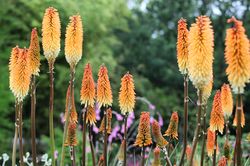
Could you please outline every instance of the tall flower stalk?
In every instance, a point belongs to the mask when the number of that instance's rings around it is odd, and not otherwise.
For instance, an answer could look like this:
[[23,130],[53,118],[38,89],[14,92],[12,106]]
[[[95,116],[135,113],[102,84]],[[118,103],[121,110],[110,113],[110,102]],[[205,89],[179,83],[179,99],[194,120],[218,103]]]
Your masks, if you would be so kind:
[[142,148],[141,162],[141,166],[144,166],[145,160],[145,150],[146,146],[148,146],[152,144],[152,140],[150,130],[150,113],[148,112],[141,112],[139,125],[138,129],[138,133],[136,137],[136,139],[134,145],[139,147]]
[[61,30],[59,15],[56,9],[52,7],[50,7],[46,9],[43,19],[42,26],[42,44],[45,57],[47,59],[49,66],[49,70],[50,90],[49,111],[49,121],[50,141],[50,146],[52,158],[52,166],[55,166],[55,155],[54,157],[55,150],[54,129],[53,119],[54,105],[54,64],[55,60],[59,53],[60,49],[60,38],[61,34],[60,30]]
[[216,164],[216,160],[217,142],[217,136],[219,131],[222,135],[223,134],[224,124],[224,118],[222,109],[221,98],[221,92],[218,90],[215,95],[214,98],[212,109],[210,117],[210,129],[215,135],[213,159],[213,166],[217,165]]
[[[91,146],[92,162],[93,160],[92,164],[95,166],[95,156],[94,151],[91,134],[91,124],[94,124],[96,120],[94,108],[95,92],[95,85],[92,73],[92,69],[90,64],[88,63],[85,67],[82,81],[82,85],[80,93],[81,94],[80,101],[81,99],[81,104],[83,104],[85,108],[83,114],[83,143],[82,147],[83,151],[82,155],[83,161],[85,161],[86,145],[86,136],[87,124],[89,124],[89,138]],[[83,165],[85,165],[85,162],[83,162]]]
[[36,81],[35,77],[39,75],[40,59],[40,51],[39,40],[36,28],[34,28],[31,33],[31,37],[30,44],[29,48],[28,55],[30,59],[30,66],[32,74],[31,79],[31,83],[30,88],[31,94],[31,136],[32,154],[32,162],[34,166],[38,165],[37,164],[36,151],[36,123],[35,119],[36,105]]
[[133,76],[128,72],[122,77],[121,82],[121,86],[119,96],[119,102],[121,111],[124,116],[124,127],[125,125],[124,132],[124,139],[123,137],[124,143],[124,161],[123,165],[126,166],[127,146],[127,120],[129,113],[133,111],[135,104],[135,93],[134,89],[135,89],[134,85]]
[[213,59],[214,41],[213,30],[212,28],[210,19],[206,16],[200,16],[196,18],[196,23],[192,24],[191,28],[190,29],[188,41],[189,41],[188,50],[189,55],[188,60],[188,67],[189,77],[193,84],[196,88],[198,93],[198,99],[197,103],[198,107],[197,119],[197,123],[194,136],[193,139],[192,148],[192,152],[189,164],[191,166],[193,165],[193,160],[195,153],[198,141],[198,137],[200,133],[201,127],[201,117],[202,105],[203,105],[202,101],[202,97],[203,93],[202,90],[205,85],[207,85],[212,78],[213,73],[212,69]]
[[247,82],[249,82],[250,76],[250,66],[249,45],[249,41],[245,33],[245,29],[242,22],[238,20],[234,17],[233,17],[229,19],[228,18],[228,23],[233,23],[233,26],[226,31],[225,48],[225,60],[227,65],[226,72],[230,84],[232,88],[234,93],[237,95],[237,99],[239,103],[236,103],[237,107],[236,111],[237,119],[236,140],[236,144],[235,148],[236,154],[234,162],[236,161],[237,165],[241,165],[241,122],[243,103],[238,100],[242,100],[242,95],[244,92],[244,86],[245,88]]
[[224,116],[226,123],[225,127],[227,128],[225,129],[226,135],[226,142],[230,141],[228,140],[229,138],[228,139],[229,133],[229,126],[228,128],[229,122],[229,118],[232,114],[233,108],[233,99],[230,86],[227,84],[223,84],[223,86],[221,88],[221,96],[222,110],[224,114]]
[[202,103],[204,103],[202,107],[202,110],[203,114],[201,119],[203,120],[203,126],[202,124],[203,130],[203,138],[202,143],[201,156],[200,165],[203,166],[203,163],[205,155],[205,147],[207,135],[206,118],[206,112],[207,106],[207,102],[211,94],[212,89],[213,85],[213,80],[210,80],[208,84],[207,85],[203,87],[202,91],[203,91],[202,99]]
[[99,70],[98,76],[97,87],[97,96],[96,98],[99,108],[103,108],[101,109],[104,110],[104,146],[103,150],[104,160],[104,166],[106,166],[108,165],[107,160],[107,140],[108,134],[107,136],[108,123],[107,108],[108,110],[110,106],[112,106],[113,99],[112,94],[111,87],[108,75],[108,71],[106,67],[103,65],[102,65]]
[[189,32],[187,28],[187,24],[185,19],[180,19],[178,22],[178,27],[177,46],[177,54],[178,66],[181,73],[182,75],[183,73],[184,83],[184,116],[183,139],[183,148],[179,165],[181,166],[182,165],[184,161],[186,148],[187,144],[188,116],[188,73],[188,64],[187,66],[188,58],[188,34]]
[[26,48],[22,49],[16,47],[12,49],[9,66],[10,76],[9,81],[10,79],[10,88],[16,99],[17,114],[16,117],[17,129],[19,137],[19,151],[20,165],[22,166],[24,165],[23,158],[23,149],[22,132],[22,128],[23,122],[22,122],[23,102],[24,99],[27,95],[29,90],[31,74],[30,61],[28,54],[28,50]]
[[[63,139],[62,150],[60,166],[64,166],[65,151],[65,147],[64,145],[66,140],[69,133],[68,132],[69,126],[71,122],[70,118],[71,112],[72,107],[74,107],[74,103],[72,102],[74,98],[74,88],[75,72],[75,68],[82,56],[82,52],[83,34],[82,23],[80,15],[75,15],[70,17],[70,22],[69,22],[66,30],[65,47],[65,57],[70,66],[70,94],[68,106],[68,110],[66,116],[66,122],[65,120]],[[72,152],[72,161],[75,161],[75,156]],[[74,152],[74,147],[71,147],[73,152]]]

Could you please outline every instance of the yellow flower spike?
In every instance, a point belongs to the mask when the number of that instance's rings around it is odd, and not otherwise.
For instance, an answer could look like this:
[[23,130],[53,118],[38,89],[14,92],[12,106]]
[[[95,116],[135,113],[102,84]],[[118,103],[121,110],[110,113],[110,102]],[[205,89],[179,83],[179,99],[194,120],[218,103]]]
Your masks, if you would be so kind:
[[227,117],[231,116],[233,109],[233,99],[230,87],[228,84],[223,84],[223,86],[221,88],[221,98],[222,110],[224,114],[225,117]]
[[[111,124],[112,120],[112,112],[111,108],[109,108],[106,110],[107,114],[107,133],[110,134],[111,134],[112,130]],[[104,133],[105,126],[104,123],[104,119],[105,121],[104,117],[101,122],[101,125],[99,129],[99,132],[103,132]]]
[[112,105],[113,98],[112,100],[112,94],[111,87],[108,75],[108,71],[106,67],[103,65],[102,65],[99,70],[98,76],[97,87],[97,100],[99,108],[103,107],[107,107]]
[[64,146],[77,146],[77,132],[76,134],[77,130],[77,124],[71,121],[69,124],[68,129],[68,133],[67,138],[65,142]]
[[14,89],[15,83],[14,78],[16,78],[15,74],[14,76],[14,71],[16,67],[19,55],[19,52],[20,50],[18,46],[17,46],[13,48],[12,49],[12,50],[9,62],[9,73],[10,71],[9,80],[9,86],[11,90],[13,93],[14,95],[13,87]]
[[136,137],[136,141],[135,141],[134,145],[137,146],[141,147],[150,145],[152,144],[152,140],[150,130],[150,113],[148,112],[141,112],[139,125],[138,129],[138,133]]
[[202,89],[202,103],[207,103],[207,101],[211,95],[211,93],[213,86],[213,80],[214,79],[210,80],[208,84],[205,85]]
[[23,100],[28,93],[30,84],[31,76],[31,69],[29,64],[28,49],[24,48],[25,49],[19,49],[19,53],[17,61],[15,67],[12,71],[13,76],[12,81],[13,81],[12,90],[14,95],[18,100],[19,101],[23,101]]
[[[208,128],[207,133],[207,140],[206,147],[208,155],[209,156],[211,157],[213,155],[214,151],[215,137],[215,132],[214,132]],[[218,147],[218,143],[217,146],[217,151],[216,149],[217,153],[219,151]]]
[[222,156],[220,160],[218,162],[218,166],[227,166],[227,158],[224,156]]
[[178,140],[178,125],[179,119],[178,114],[177,112],[173,112],[171,116],[170,122],[168,128],[165,132],[164,136],[168,136],[177,140]]
[[34,75],[39,75],[40,69],[39,70],[40,66],[40,49],[38,33],[36,29],[37,28],[33,28],[31,34],[30,44],[29,48],[28,55],[30,59],[30,63],[31,73]]
[[214,43],[214,38],[213,31],[209,17],[205,16],[200,16],[196,18],[196,23],[192,23],[189,33],[189,41],[188,50],[189,54],[188,61],[188,70],[190,79],[195,87],[198,89],[200,89],[207,84],[212,78],[213,71],[212,70],[213,59]]
[[160,153],[161,151],[159,147],[156,147],[154,150],[154,158],[153,162],[151,166],[162,166],[161,163]]
[[245,33],[245,29],[242,24],[242,22],[238,20],[234,17],[230,18],[232,19],[228,19],[228,23],[232,23],[235,25],[227,30],[226,33],[225,46],[226,44],[225,51],[225,60],[227,65],[226,72],[229,81],[231,85],[233,90],[236,94],[244,92],[244,88],[246,83],[249,82],[250,74],[250,65],[249,46],[249,42],[247,37]]
[[177,43],[177,58],[179,70],[181,73],[182,74],[187,74],[188,70],[187,68],[188,64],[188,35],[189,33],[187,28],[187,24],[185,19],[181,18],[178,22],[178,26]]
[[164,148],[168,143],[162,135],[161,130],[159,123],[155,120],[154,120],[152,124],[152,134],[154,137],[156,143],[159,147]]
[[[75,104],[74,94],[71,99],[72,100],[71,103],[72,104],[70,112],[70,116],[69,121],[72,122],[76,123],[78,122],[78,118],[76,109]],[[67,91],[66,97],[65,112],[64,116],[64,120],[65,122],[67,118],[66,115],[68,115],[68,110],[70,95],[70,86],[69,84]],[[73,88],[72,93],[73,95],[74,93],[74,89]]]
[[135,104],[135,93],[134,89],[135,89],[134,85],[133,76],[130,74],[128,73],[124,75],[121,80],[121,86],[119,96],[119,103],[121,110],[122,114],[124,115],[133,111]]
[[89,63],[85,65],[84,74],[83,76],[81,89],[80,94],[81,98],[80,96],[81,105],[82,104],[86,106],[89,106],[94,107],[95,97],[95,83],[93,78],[91,65]]
[[96,113],[94,107],[90,106],[87,107],[86,116],[86,123],[92,125],[94,125],[96,122]]
[[78,63],[82,56],[83,35],[83,30],[82,21],[80,15],[75,15],[70,17],[70,21],[68,25],[66,30],[65,49],[65,54],[67,62],[71,65],[69,66],[74,66]]
[[[245,115],[243,109],[241,109],[241,127],[243,128],[245,125]],[[233,126],[237,126],[237,113],[235,113],[235,116],[233,122]],[[236,112],[237,112],[237,111],[236,110]]]
[[221,93],[218,89],[214,97],[212,109],[210,116],[210,130],[214,132],[217,130],[218,131],[222,134],[223,134],[224,124],[224,118],[222,110],[221,97]]
[[54,62],[59,53],[60,49],[60,45],[61,27],[60,22],[59,15],[56,9],[52,7],[50,7],[46,9],[43,19],[42,26],[42,41],[43,49],[45,57],[48,61],[49,62]]

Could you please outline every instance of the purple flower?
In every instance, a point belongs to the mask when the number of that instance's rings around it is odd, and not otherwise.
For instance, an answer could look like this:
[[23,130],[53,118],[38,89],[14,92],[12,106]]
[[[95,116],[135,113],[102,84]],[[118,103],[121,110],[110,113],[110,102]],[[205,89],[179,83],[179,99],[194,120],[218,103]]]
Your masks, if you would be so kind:
[[116,125],[113,129],[111,133],[108,138],[109,143],[111,143],[113,139],[117,137],[117,135],[120,129],[120,126],[118,125]]
[[163,126],[163,119],[160,113],[158,112],[157,111],[158,117],[158,121],[160,126]]
[[57,150],[55,150],[54,153],[54,158],[57,159],[58,158],[58,154],[59,154]]
[[[133,123],[133,121],[135,117],[134,114],[134,112],[132,112],[128,115],[127,122],[127,130]],[[121,133],[124,133],[124,127],[125,129],[124,123],[121,128]]]
[[100,114],[101,111],[97,103],[96,102],[95,108],[96,116],[96,120],[100,120],[101,119]]
[[154,105],[150,103],[148,106],[150,110],[154,111],[156,109],[155,105]]
[[97,135],[99,131],[99,128],[96,127],[96,125],[93,126],[93,130]]
[[150,117],[150,124],[152,124],[154,120],[154,118],[152,117]]
[[112,112],[115,114],[116,118],[118,121],[122,121],[123,119],[122,115],[114,111]]

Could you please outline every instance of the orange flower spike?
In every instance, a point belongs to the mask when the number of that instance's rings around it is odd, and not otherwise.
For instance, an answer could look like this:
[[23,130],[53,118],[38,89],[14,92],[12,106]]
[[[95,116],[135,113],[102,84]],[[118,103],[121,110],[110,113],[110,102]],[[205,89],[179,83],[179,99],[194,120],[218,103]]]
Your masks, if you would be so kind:
[[[215,136],[215,132],[214,132],[208,128],[207,133],[207,140],[206,147],[208,155],[209,156],[211,157],[213,154],[214,150]],[[218,144],[217,146],[217,153],[218,151]]]
[[218,162],[218,166],[227,166],[227,160],[225,156],[221,157],[221,158]]
[[[76,110],[75,103],[74,95],[72,97],[72,105],[70,113],[70,118],[69,120],[75,123],[79,122],[78,121],[78,118]],[[68,110],[70,94],[70,86],[69,84],[67,91],[66,98],[65,111],[64,120],[65,122],[67,118],[66,117],[67,113],[68,115]],[[74,88],[72,93],[74,94],[74,90]]]
[[168,143],[164,138],[162,135],[161,130],[161,129],[159,124],[155,119],[152,124],[152,133],[156,142],[158,146],[162,148],[166,146]]
[[165,133],[164,136],[168,136],[177,140],[178,140],[178,125],[179,119],[178,114],[177,112],[173,112],[171,116],[170,122],[168,128]]
[[249,80],[250,76],[250,65],[249,46],[249,42],[246,34],[245,33],[245,29],[242,24],[242,22],[238,20],[234,17],[230,18],[232,19],[228,19],[228,23],[232,23],[235,25],[227,30],[226,33],[225,46],[226,44],[225,51],[225,60],[227,65],[226,72],[229,81],[231,85],[233,90],[236,94],[241,93],[243,93],[245,85]]
[[9,73],[10,71],[9,80],[9,86],[11,90],[13,93],[14,95],[13,87],[14,89],[15,83],[14,78],[15,78],[17,77],[13,74],[15,69],[16,69],[17,62],[18,60],[20,48],[19,50],[18,46],[17,46],[13,48],[12,49],[12,50],[9,62]]
[[96,122],[96,113],[94,107],[90,106],[87,107],[86,116],[86,123],[90,125],[94,125]]
[[189,53],[188,62],[188,66],[189,76],[194,86],[198,89],[200,89],[207,84],[212,78],[213,71],[212,70],[213,61],[214,43],[214,38],[213,31],[209,17],[205,16],[200,16],[196,18],[196,23],[192,23],[189,34],[189,42],[188,49]]
[[213,80],[214,79],[210,80],[208,84],[205,85],[202,89],[202,103],[207,103],[207,101],[211,95],[211,93],[213,86]]
[[211,131],[215,132],[217,130],[222,134],[223,134],[224,124],[224,118],[222,110],[221,98],[221,94],[219,90],[218,89],[214,97],[212,109],[210,116],[210,127]]
[[186,150],[187,160],[190,160],[192,152],[192,149],[190,145],[187,145]]
[[76,135],[77,129],[77,124],[73,122],[70,122],[68,128],[68,133],[67,138],[65,142],[64,146],[77,146],[77,133]]
[[[241,127],[243,128],[245,125],[245,115],[243,109],[241,109]],[[233,126],[237,126],[237,113],[235,113],[235,116],[233,122]]]
[[228,84],[223,84],[223,86],[221,88],[221,98],[222,110],[224,114],[224,116],[228,117],[231,116],[233,109],[233,99],[230,87]]
[[36,28],[33,28],[31,34],[30,44],[29,48],[28,55],[30,59],[30,63],[31,73],[34,75],[39,75],[40,67],[40,52],[39,39],[38,34]]
[[113,102],[112,95],[111,87],[108,75],[108,71],[106,67],[103,64],[100,68],[98,75],[97,88],[97,101],[100,108],[103,106],[103,107],[107,107],[112,105],[112,100]]
[[61,28],[59,15],[56,9],[52,7],[50,7],[46,9],[43,19],[42,26],[42,42],[45,58],[50,62],[54,62],[59,53],[60,49],[60,44]]
[[187,28],[187,24],[185,19],[181,18],[178,22],[178,27],[177,44],[177,58],[179,70],[181,73],[182,74],[187,74],[188,55],[188,33],[189,33]]
[[154,150],[154,158],[153,162],[151,166],[161,166],[161,162],[160,153],[161,151],[159,147],[156,147]]
[[132,112],[134,108],[135,104],[135,89],[134,85],[133,76],[131,74],[127,73],[128,74],[125,74],[121,80],[121,86],[119,96],[119,103],[121,110],[122,114],[125,115],[128,113]]
[[141,112],[139,125],[138,130],[138,132],[135,143],[134,144],[135,146],[144,147],[142,146],[147,146],[152,144],[152,140],[150,130],[150,113],[148,112]]
[[95,83],[93,78],[91,65],[89,63],[85,65],[84,74],[83,76],[81,89],[80,94],[81,98],[80,96],[81,104],[88,106],[94,107],[95,97]]
[[[112,120],[112,111],[110,107],[108,110],[107,108],[107,133],[110,134],[111,134],[112,130],[111,124]],[[99,129],[99,132],[103,132],[104,133],[105,126],[104,123],[104,117],[101,122],[101,125]]]
[[13,72],[13,85],[12,90],[14,94],[14,95],[18,100],[19,101],[23,101],[23,100],[28,93],[29,89],[30,82],[31,76],[31,69],[29,63],[28,51],[25,47],[24,49],[19,49],[19,53],[17,61],[15,67],[12,72]]
[[98,164],[98,166],[104,166],[104,155],[102,154],[99,159]]
[[82,56],[83,35],[83,30],[82,21],[80,15],[75,15],[70,17],[70,21],[68,25],[66,30],[65,49],[65,53],[67,62],[71,65],[69,66],[74,66],[78,63]]

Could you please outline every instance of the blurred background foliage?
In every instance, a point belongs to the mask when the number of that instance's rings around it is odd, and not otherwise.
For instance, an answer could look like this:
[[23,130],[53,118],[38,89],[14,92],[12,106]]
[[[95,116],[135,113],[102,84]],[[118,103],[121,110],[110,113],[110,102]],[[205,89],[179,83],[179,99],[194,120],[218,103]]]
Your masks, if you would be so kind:
[[[173,111],[178,111],[180,118],[180,126],[178,130],[182,130],[183,116],[183,79],[177,67],[176,54],[177,21],[182,17],[186,18],[189,26],[195,21],[195,17],[201,15],[207,15],[211,18],[215,36],[214,69],[214,91],[209,101],[208,114],[210,114],[212,100],[214,93],[227,79],[225,74],[224,47],[225,31],[230,25],[226,23],[227,19],[233,16],[243,20],[248,36],[250,35],[250,4],[249,0],[234,1],[226,0],[117,0],[68,0],[0,0],[0,68],[0,154],[4,152],[11,152],[14,129],[14,98],[8,87],[8,63],[11,50],[13,46],[25,47],[29,46],[31,28],[36,27],[41,35],[41,23],[44,12],[47,7],[52,6],[58,9],[60,15],[62,31],[61,50],[55,65],[55,114],[54,119],[56,130],[57,148],[61,146],[62,125],[60,119],[60,113],[64,112],[65,98],[69,77],[69,65],[65,62],[64,51],[64,44],[65,30],[70,16],[78,13],[82,16],[84,28],[84,51],[82,59],[77,67],[75,85],[76,104],[79,114],[81,110],[79,99],[79,93],[84,65],[89,61],[92,65],[94,76],[96,81],[99,67],[103,63],[108,67],[114,98],[113,109],[119,112],[118,101],[117,99],[122,75],[128,71],[134,75],[137,96],[145,97],[156,107],[156,111],[162,114],[164,120],[163,131],[167,128],[170,116]],[[41,70],[37,85],[37,135],[39,144],[44,145],[38,148],[40,154],[48,151],[48,145],[46,139],[48,135],[48,111],[49,95],[48,66],[41,50]],[[30,151],[29,144],[30,128],[30,100],[28,96],[25,101],[24,113],[24,132],[26,151]],[[246,125],[243,130],[245,134],[250,131],[250,100],[250,91],[248,85],[244,97],[246,120]],[[194,106],[190,103],[189,134],[191,139],[195,123],[195,113]],[[138,120],[140,112],[149,108],[139,100],[136,105],[135,115]],[[197,93],[190,82],[190,96],[195,102]],[[231,134],[236,131],[230,124]]]

